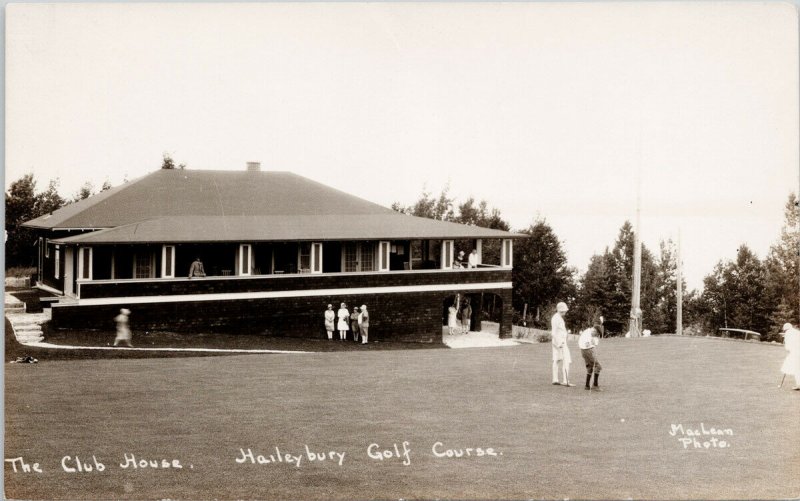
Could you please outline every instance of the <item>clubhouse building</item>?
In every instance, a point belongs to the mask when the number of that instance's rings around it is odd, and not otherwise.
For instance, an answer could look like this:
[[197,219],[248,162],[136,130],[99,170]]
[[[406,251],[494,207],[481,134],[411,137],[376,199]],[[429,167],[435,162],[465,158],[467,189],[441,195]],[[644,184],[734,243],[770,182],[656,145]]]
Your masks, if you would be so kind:
[[[203,332],[220,331],[284,336],[325,337],[323,314],[327,304],[367,305],[371,313],[370,340],[441,342],[443,319],[456,294],[473,299],[473,325],[480,326],[482,305],[491,303],[501,337],[510,337],[513,242],[520,234],[405,215],[289,172],[261,171],[259,163],[249,163],[246,171],[159,170],[23,224],[38,231],[38,286],[53,293],[52,324],[54,328],[113,329],[113,318],[122,307],[132,310],[131,325],[136,330]],[[477,248],[479,267],[454,269],[452,264],[459,249],[467,253]],[[189,271],[197,257],[202,261],[206,277],[189,277]]]

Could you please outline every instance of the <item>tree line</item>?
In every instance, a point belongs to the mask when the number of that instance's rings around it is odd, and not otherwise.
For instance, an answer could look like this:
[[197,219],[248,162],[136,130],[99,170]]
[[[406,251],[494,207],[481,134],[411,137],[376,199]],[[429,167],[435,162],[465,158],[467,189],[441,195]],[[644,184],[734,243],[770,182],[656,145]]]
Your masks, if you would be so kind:
[[[557,302],[566,301],[571,307],[566,323],[573,330],[591,325],[602,314],[608,335],[621,335],[628,331],[631,305],[634,245],[634,231],[630,221],[624,221],[612,247],[592,256],[583,275],[568,264],[562,243],[545,219],[537,218],[529,227],[519,231],[529,237],[515,241],[512,298],[516,321],[547,330]],[[704,279],[702,291],[688,291],[682,283],[684,333],[696,335],[712,333],[723,327],[748,329],[761,333],[764,341],[777,340],[781,326],[786,322],[798,323],[800,316],[800,208],[796,194],[790,193],[785,208],[785,220],[780,236],[770,249],[766,259],[761,260],[745,245],[739,247],[735,260],[720,261]],[[677,245],[669,239],[660,241],[658,252],[654,253],[642,243],[640,305],[644,320],[643,327],[655,333],[675,333],[677,325]],[[411,215],[505,230],[512,228],[497,209],[489,207],[486,201],[476,202],[472,197],[458,204],[445,187],[437,196],[425,190],[416,202],[407,206],[394,202],[392,209]]]
[[[515,241],[512,298],[516,322],[547,329],[557,301],[566,301],[571,307],[566,323],[574,330],[589,325],[603,314],[608,334],[619,335],[627,331],[631,305],[634,235],[631,223],[624,220],[612,247],[592,256],[584,274],[569,265],[561,242],[545,219],[538,218],[521,232],[529,237]],[[780,234],[763,261],[745,245],[739,247],[735,260],[720,261],[704,279],[702,291],[683,291],[684,332],[690,334],[711,333],[722,327],[750,329],[762,333],[762,340],[775,340],[784,322],[798,323],[800,316],[800,206],[796,195],[791,192],[785,206],[784,223]],[[88,181],[68,199],[58,193],[59,180],[51,180],[43,191],[37,191],[33,174],[26,174],[11,184],[5,198],[6,268],[36,266],[35,238],[33,230],[20,227],[22,223],[88,197],[97,192]],[[642,244],[641,305],[645,328],[655,333],[674,333],[676,329],[677,295],[677,250],[674,241],[660,241],[657,254]],[[397,211],[422,217],[508,231],[511,227],[499,210],[471,197],[458,203],[446,187],[437,196],[425,189],[415,203],[405,206],[396,201],[391,207]],[[500,241],[485,241],[482,251],[487,262],[499,261]],[[174,161],[165,153],[161,168],[175,169]],[[111,185],[106,181],[99,191],[110,189]]]

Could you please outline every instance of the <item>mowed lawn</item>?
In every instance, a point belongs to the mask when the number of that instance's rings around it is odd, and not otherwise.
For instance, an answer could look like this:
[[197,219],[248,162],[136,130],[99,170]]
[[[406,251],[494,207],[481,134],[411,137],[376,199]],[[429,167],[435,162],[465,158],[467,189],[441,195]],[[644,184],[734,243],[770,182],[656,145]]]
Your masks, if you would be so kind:
[[[800,392],[790,390],[793,380],[778,389],[783,348],[705,338],[654,337],[603,340],[600,347],[603,394],[582,390],[584,372],[577,347],[572,345],[574,389],[550,385],[550,344],[523,345],[509,348],[316,353],[312,354],[156,359],[56,361],[30,365],[6,364],[5,496],[14,499],[294,499],[453,498],[457,499],[604,498],[796,498],[800,493]],[[720,436],[729,447],[687,448],[671,433],[672,425],[697,430],[729,429],[733,435]],[[243,451],[269,459],[276,449],[300,458],[299,466],[282,462],[265,464],[237,463]],[[183,468],[121,468],[126,453],[140,459],[179,461]],[[66,455],[68,467],[75,467],[75,457],[93,466],[93,457],[105,467],[103,471],[65,472],[61,462]],[[8,459],[18,457],[40,465],[41,473],[14,473]],[[335,451],[345,456],[319,462],[308,460],[305,447],[316,453]],[[395,456],[395,443],[401,456],[380,460],[368,457],[371,443]],[[468,457],[435,457],[432,448],[439,441],[436,451],[473,449]]]

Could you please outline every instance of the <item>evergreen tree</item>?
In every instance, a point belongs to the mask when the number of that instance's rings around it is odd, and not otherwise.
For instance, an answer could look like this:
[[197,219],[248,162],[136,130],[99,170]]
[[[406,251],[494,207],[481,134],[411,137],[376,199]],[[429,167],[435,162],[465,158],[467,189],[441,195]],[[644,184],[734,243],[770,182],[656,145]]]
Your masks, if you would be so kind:
[[662,241],[660,243],[660,256],[656,266],[655,297],[657,301],[651,315],[649,324],[654,332],[661,333],[674,333],[676,329],[677,301],[677,258],[675,246],[671,240]]
[[94,194],[94,187],[91,182],[87,181],[80,188],[73,197],[72,202],[77,202],[87,198]]
[[163,152],[163,158],[162,162],[161,169],[171,170],[175,169],[175,165],[174,161],[171,157],[167,152]]
[[753,330],[765,334],[769,328],[768,315],[769,309],[768,300],[765,296],[766,288],[766,271],[764,266],[758,258],[746,245],[742,245],[737,252],[736,260],[725,269],[725,282],[731,293],[731,300],[733,308],[729,308],[729,321],[733,321],[735,327]]
[[[476,205],[475,199],[471,197],[456,207],[454,198],[449,195],[449,187],[445,186],[436,198],[424,188],[420,197],[413,205],[405,206],[398,202],[394,202],[390,207],[395,211],[419,217],[424,217],[443,221],[456,222],[476,226],[507,231],[511,229],[509,223],[503,219],[499,210],[494,207],[490,210],[486,201],[482,201]],[[484,263],[499,263],[501,242],[496,239],[483,240],[482,255]],[[467,252],[471,251],[471,241],[463,240],[456,240],[455,248]]]
[[540,219],[522,232],[529,235],[529,238],[517,240],[514,250],[513,289],[512,295],[514,308],[521,313],[527,302],[528,310],[535,318],[538,314],[539,319],[545,323],[549,320],[542,312],[550,312],[558,301],[571,301],[575,294],[574,271],[568,266],[566,256],[561,243],[551,228],[545,221]]
[[777,307],[773,311],[770,317],[770,325],[769,330],[765,333],[766,341],[781,341],[780,333],[784,324],[789,323],[796,324],[796,320],[794,319],[792,305],[783,297]]
[[713,333],[722,327],[726,327],[753,330],[762,334],[762,339],[766,339],[770,328],[769,307],[770,300],[766,295],[766,267],[745,244],[738,249],[736,259],[725,263],[719,262],[712,273],[704,278],[704,290],[702,296],[706,327]]
[[[600,316],[608,317],[610,310],[607,303],[608,299],[614,296],[617,287],[615,275],[611,272],[614,266],[610,252],[607,248],[603,254],[591,256],[587,270],[580,282],[577,294],[577,298],[569,316],[569,320],[579,326],[591,325],[598,320]],[[618,320],[608,318],[606,328],[613,327],[613,330],[619,331],[619,327],[615,324]]]
[[[773,306],[772,317],[788,314],[788,319],[784,322],[800,323],[800,205],[795,194],[791,193],[788,198],[785,208],[785,221],[778,241],[771,247],[765,262],[767,277],[767,295]],[[778,308],[782,310],[778,315]]]
[[6,268],[14,266],[33,266],[36,253],[33,247],[36,238],[33,230],[19,226],[24,222],[36,217],[35,207],[36,203],[35,190],[36,183],[32,174],[27,174],[13,182],[6,194],[5,205],[5,226],[6,236],[5,249],[6,255],[5,260]]
[[59,179],[50,180],[47,190],[36,195],[34,203],[34,213],[37,217],[42,215],[51,213],[65,205],[66,201],[58,192]]
[[[621,227],[613,248],[601,256],[594,255],[590,263],[590,267],[580,284],[576,314],[572,315],[573,319],[585,322],[581,327],[591,324],[600,315],[604,316],[607,335],[623,334],[628,331],[632,297],[632,280],[635,237],[631,223],[627,221]],[[640,298],[640,307],[643,311],[644,327],[653,330],[652,316],[659,304],[659,273],[649,250],[642,243],[642,268]]]

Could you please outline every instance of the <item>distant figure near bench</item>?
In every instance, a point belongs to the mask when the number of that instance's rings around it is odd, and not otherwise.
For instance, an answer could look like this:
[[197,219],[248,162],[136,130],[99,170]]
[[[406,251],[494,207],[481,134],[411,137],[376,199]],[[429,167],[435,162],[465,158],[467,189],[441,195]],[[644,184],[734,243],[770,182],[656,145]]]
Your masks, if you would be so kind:
[[206,276],[203,265],[201,260],[198,256],[191,265],[189,273],[189,278],[196,277],[204,277]]

